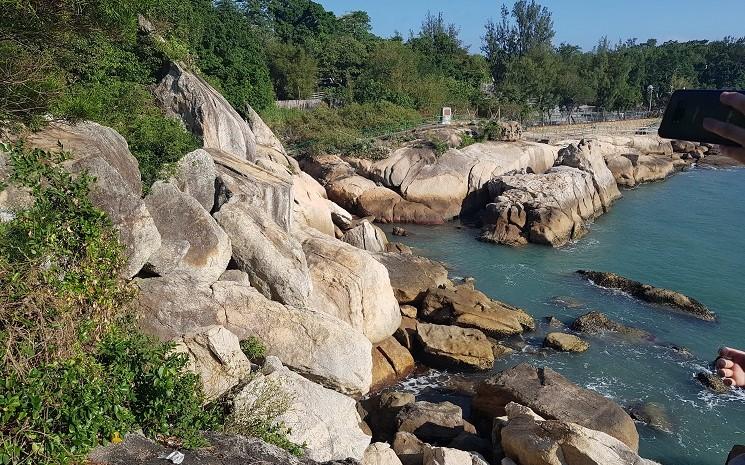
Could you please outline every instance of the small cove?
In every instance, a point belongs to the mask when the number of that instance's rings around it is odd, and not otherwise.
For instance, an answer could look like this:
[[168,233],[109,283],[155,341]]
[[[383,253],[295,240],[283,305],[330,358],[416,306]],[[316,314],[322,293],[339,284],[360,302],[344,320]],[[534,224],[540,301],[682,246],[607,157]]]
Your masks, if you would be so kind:
[[[745,298],[743,274],[745,259],[745,169],[696,169],[678,174],[665,181],[622,192],[624,197],[590,227],[590,234],[561,250],[533,245],[516,249],[477,242],[478,230],[459,227],[458,223],[429,227],[405,226],[411,236],[396,239],[415,248],[414,252],[446,263],[453,277],[473,276],[479,288],[493,298],[525,308],[540,323],[536,332],[524,335],[526,349],[496,362],[495,372],[525,362],[555,369],[574,382],[597,391],[625,406],[648,401],[663,406],[672,424],[672,432],[662,432],[638,423],[641,440],[641,455],[668,465],[721,465],[732,445],[745,442],[745,395],[742,391],[719,397],[704,391],[692,377],[714,359],[719,346],[745,347]],[[538,350],[548,329],[543,318],[552,315],[567,324],[590,310],[599,310],[621,323],[651,332],[656,338],[655,343],[632,341],[610,335],[588,337],[591,349],[583,354],[562,354]],[[574,274],[576,269],[612,271],[637,280],[683,292],[703,302],[719,316],[717,323],[708,323],[639,302],[626,295],[596,287]],[[668,346],[685,346],[693,355],[688,358]]]

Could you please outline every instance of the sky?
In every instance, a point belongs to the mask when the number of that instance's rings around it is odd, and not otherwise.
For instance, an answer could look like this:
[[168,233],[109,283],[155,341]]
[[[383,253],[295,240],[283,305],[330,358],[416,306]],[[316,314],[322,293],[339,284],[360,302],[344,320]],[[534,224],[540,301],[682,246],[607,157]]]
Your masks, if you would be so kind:
[[[591,50],[601,36],[607,35],[612,44],[621,39],[636,38],[643,42],[650,38],[655,38],[662,42],[669,40],[720,39],[726,36],[745,37],[745,0],[544,0],[538,1],[552,11],[557,45],[563,42],[579,45],[586,50]],[[446,20],[457,25],[461,30],[461,37],[473,54],[479,52],[485,24],[489,18],[498,19],[501,0],[315,0],[338,15],[357,10],[367,11],[371,17],[374,34],[389,38],[397,30],[407,37],[410,30],[417,31],[428,10],[434,13],[443,12]],[[512,6],[513,0],[508,0],[508,5]]]

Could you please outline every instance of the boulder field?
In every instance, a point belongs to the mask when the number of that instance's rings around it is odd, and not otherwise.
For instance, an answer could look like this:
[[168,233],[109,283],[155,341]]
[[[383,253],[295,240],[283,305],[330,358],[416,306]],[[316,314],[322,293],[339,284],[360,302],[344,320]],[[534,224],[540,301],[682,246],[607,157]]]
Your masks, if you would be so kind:
[[[650,463],[636,456],[638,438],[633,422],[616,404],[545,369],[521,365],[485,380],[466,404],[418,402],[413,395],[383,391],[423,365],[440,369],[491,370],[495,360],[511,352],[508,339],[536,329],[527,311],[493,299],[476,289],[474,282],[453,282],[442,264],[415,255],[404,244],[392,244],[374,221],[437,224],[466,213],[483,210],[492,215],[492,235],[510,237],[497,243],[545,242],[556,246],[579,235],[585,222],[603,212],[619,197],[617,178],[600,149],[586,141],[563,148],[532,142],[488,142],[449,150],[438,157],[428,150],[406,148],[395,151],[388,159],[372,163],[325,156],[303,161],[303,170],[250,107],[244,120],[213,87],[176,63],[154,90],[165,112],[180,121],[203,142],[203,147],[183,156],[170,176],[143,190],[138,164],[123,138],[112,129],[91,122],[53,123],[27,138],[29,146],[72,153],[64,164],[74,175],[86,171],[96,177],[89,196],[110,217],[120,236],[127,260],[123,273],[139,291],[133,313],[141,331],[176,345],[174,350],[187,356],[189,369],[201,378],[207,401],[227,401],[235,412],[250,411],[262,392],[279,389],[288,396],[290,407],[277,419],[290,428],[290,440],[305,445],[305,456],[299,459],[239,432],[205,434],[213,448],[186,452],[188,463],[233,464],[237,463],[427,465]],[[163,446],[136,435],[91,453],[93,463],[159,464]],[[28,192],[14,192],[7,186],[0,194],[0,220],[5,220],[30,200]],[[253,337],[260,339],[268,351],[261,367],[251,363],[241,349],[241,342]],[[636,140],[602,142],[615,147],[666,154],[665,147]],[[573,192],[564,196],[532,195],[556,185]],[[559,333],[551,347],[582,346]],[[0,152],[0,181],[7,173],[6,162]]]

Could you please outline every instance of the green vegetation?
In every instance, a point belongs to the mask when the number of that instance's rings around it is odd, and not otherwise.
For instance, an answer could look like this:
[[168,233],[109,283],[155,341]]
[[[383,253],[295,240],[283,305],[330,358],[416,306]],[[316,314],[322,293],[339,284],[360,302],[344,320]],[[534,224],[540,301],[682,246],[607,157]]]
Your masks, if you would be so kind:
[[247,340],[240,341],[240,345],[241,349],[248,359],[252,361],[262,360],[266,355],[267,348],[262,341],[258,338],[254,336],[250,336]]
[[[152,438],[170,438],[189,448],[204,445],[201,431],[223,429],[226,417],[223,405],[204,405],[200,377],[186,371],[187,355],[174,353],[172,344],[162,343],[132,330],[130,318],[134,287],[118,274],[125,260],[115,232],[105,214],[93,206],[88,196],[91,178],[84,174],[75,178],[59,166],[69,155],[1,144],[0,152],[6,152],[10,169],[9,183],[27,188],[34,196],[34,204],[7,223],[0,223],[0,345],[4,349],[0,365],[3,374],[0,384],[0,464],[64,464],[78,461],[93,447],[138,428]],[[253,434],[298,454],[303,449],[287,440],[287,429],[275,420],[287,400],[278,389],[258,392],[255,412],[243,412],[242,421],[252,426],[240,434]],[[244,348],[256,357],[262,356],[266,349],[255,339]]]

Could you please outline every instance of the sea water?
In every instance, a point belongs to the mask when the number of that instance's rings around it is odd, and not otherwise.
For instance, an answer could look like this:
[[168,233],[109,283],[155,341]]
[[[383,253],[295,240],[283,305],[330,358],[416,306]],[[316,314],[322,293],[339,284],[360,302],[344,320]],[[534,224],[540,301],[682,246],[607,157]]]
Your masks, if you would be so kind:
[[[696,169],[678,174],[664,182],[646,185],[623,192],[624,197],[590,226],[590,233],[575,243],[558,249],[535,245],[515,249],[476,241],[477,230],[460,227],[457,222],[435,227],[407,227],[411,235],[400,240],[415,248],[416,253],[445,262],[453,277],[475,277],[478,288],[493,298],[527,309],[539,322],[537,332],[525,334],[526,349],[496,362],[495,372],[522,362],[551,367],[578,384],[600,393],[625,406],[647,401],[662,406],[671,422],[670,432],[658,431],[638,422],[641,455],[668,465],[722,465],[732,445],[745,443],[745,393],[741,392],[718,396],[708,392],[693,378],[698,371],[706,370],[720,346],[745,347],[745,170]],[[626,325],[641,328],[655,335],[655,343],[632,341],[608,334],[586,338],[592,346],[587,353],[568,354],[537,350],[549,330],[543,318],[552,315],[567,324],[590,310],[597,310]],[[716,323],[706,322],[637,301],[624,294],[595,287],[574,273],[579,269],[610,271],[647,283],[680,291],[703,302],[719,316]],[[686,347],[692,357],[671,349],[669,345]]]

